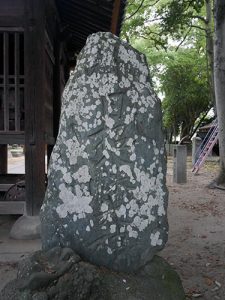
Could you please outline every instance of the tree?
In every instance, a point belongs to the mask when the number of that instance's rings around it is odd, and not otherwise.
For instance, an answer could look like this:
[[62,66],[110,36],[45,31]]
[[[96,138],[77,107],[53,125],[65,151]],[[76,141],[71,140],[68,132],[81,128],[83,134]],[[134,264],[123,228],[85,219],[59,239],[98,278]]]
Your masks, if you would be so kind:
[[[202,47],[202,42],[199,43],[201,35],[205,37],[205,44],[203,47],[207,55],[210,88],[212,103],[214,98],[214,87],[216,100],[219,128],[220,156],[220,171],[216,181],[217,184],[225,184],[225,0],[140,0],[129,0],[128,13],[124,28],[124,35],[127,40],[143,39],[149,46],[169,51],[171,39],[179,42],[176,48],[177,51],[180,47],[191,47],[196,48],[197,45]],[[212,5],[215,1],[214,13],[215,32],[212,16]],[[169,104],[165,102],[164,109],[168,109]],[[214,39],[213,32],[215,35],[215,42]],[[155,69],[157,74],[157,66]]]
[[181,134],[181,138],[186,137],[190,139],[195,132],[200,122],[204,118],[211,107],[210,96],[207,72],[207,63],[205,59],[204,50],[201,45],[201,41],[192,45],[193,49],[181,48],[177,51],[174,51],[175,47],[171,47],[171,50],[166,52],[163,50],[156,50],[153,46],[151,40],[141,39],[136,39],[133,44],[137,49],[146,54],[149,63],[150,71],[153,76],[154,87],[158,94],[164,99],[162,103],[163,111],[163,120],[166,131],[167,139],[170,143],[172,141],[172,137]]
[[155,48],[162,48],[166,51],[170,46],[171,40],[178,42],[176,49],[177,51],[181,45],[196,43],[196,38],[199,38],[200,34],[204,36],[205,40],[204,50],[206,50],[208,77],[210,88],[211,102],[215,104],[213,61],[213,35],[212,0],[145,0],[140,2],[140,0],[130,0],[128,3],[128,12],[123,29],[123,33],[127,40],[130,40],[142,37],[151,41]]
[[220,160],[220,171],[218,176],[216,179],[216,184],[221,185],[225,185],[225,0],[215,0],[215,35],[214,54],[214,58],[215,62],[214,66],[215,82],[215,90],[217,110],[218,121],[219,129],[219,138]]
[[[181,139],[185,138],[190,139],[195,131],[196,120],[202,115],[206,115],[209,110],[210,106],[209,86],[207,84],[207,73],[204,65],[205,61],[201,56],[194,51],[189,49],[186,49],[175,54],[175,55],[168,58],[164,70],[161,75],[161,91],[164,93],[165,97],[162,103],[164,124],[166,128],[175,133],[175,135],[180,132],[180,137]],[[198,55],[198,61],[194,60]]]

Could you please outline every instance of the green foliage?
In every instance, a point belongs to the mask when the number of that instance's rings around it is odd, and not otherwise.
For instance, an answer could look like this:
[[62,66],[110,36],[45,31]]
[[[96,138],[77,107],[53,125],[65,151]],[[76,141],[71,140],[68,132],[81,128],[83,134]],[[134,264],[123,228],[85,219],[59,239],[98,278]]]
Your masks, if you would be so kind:
[[200,42],[194,49],[183,48],[178,51],[169,51],[157,50],[151,46],[151,41],[141,39],[134,41],[134,46],[140,51],[146,54],[147,59],[149,63],[150,71],[153,76],[153,81],[155,89],[162,98],[163,117],[164,125],[167,131],[171,132],[175,135],[180,133],[182,138],[187,135],[191,136],[195,128],[196,120],[197,120],[207,113],[211,106],[210,90],[209,85],[206,58]]
[[201,29],[203,35],[206,35],[205,28],[206,24],[205,13],[204,0],[144,0],[145,1],[137,0],[129,0],[128,2],[126,18],[122,30],[122,35],[128,42],[141,37],[152,41],[156,48],[163,48],[165,51],[169,46],[171,39],[181,40],[188,39],[190,33],[192,34]]
[[194,50],[184,50],[176,53],[175,57],[170,57],[167,61],[164,72],[162,72],[160,80],[161,84],[161,89],[165,96],[165,97],[162,103],[164,124],[167,129],[178,131],[180,128],[181,139],[185,136],[191,136],[193,132],[196,120],[203,114],[207,113],[210,107],[210,94],[204,57],[199,56]]
[[126,17],[122,32],[122,36],[141,52],[145,53],[148,61],[155,89],[164,100],[162,104],[164,116],[163,116],[165,128],[175,134],[181,133],[181,137],[192,134],[196,120],[206,113],[210,107],[211,99],[210,83],[206,51],[206,45],[207,25],[205,0],[129,0]]
[[171,0],[173,1],[168,1],[157,10],[157,14],[162,16],[162,21],[160,26],[164,28],[164,31],[176,36],[177,38],[182,37],[186,30],[191,27],[196,23],[196,20],[203,20],[203,17],[201,13],[204,5],[204,0],[193,1],[189,0],[181,0],[179,1],[175,0]]

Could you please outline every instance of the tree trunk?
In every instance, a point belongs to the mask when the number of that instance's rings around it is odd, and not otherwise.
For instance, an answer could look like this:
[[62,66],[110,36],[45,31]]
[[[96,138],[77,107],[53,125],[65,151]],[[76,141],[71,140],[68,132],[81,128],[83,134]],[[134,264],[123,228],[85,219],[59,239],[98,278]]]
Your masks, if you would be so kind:
[[219,138],[220,160],[220,171],[216,181],[217,184],[221,185],[221,184],[225,185],[225,0],[215,0],[215,33],[214,56],[214,69],[215,87],[215,91],[217,111],[218,122],[219,128]]
[[211,101],[214,108],[215,113],[216,113],[216,109],[215,92],[214,85],[215,87],[214,78],[214,48],[213,31],[213,27],[212,22],[213,24],[212,9],[212,0],[205,0],[206,10],[206,50],[208,63],[209,81],[211,96]]

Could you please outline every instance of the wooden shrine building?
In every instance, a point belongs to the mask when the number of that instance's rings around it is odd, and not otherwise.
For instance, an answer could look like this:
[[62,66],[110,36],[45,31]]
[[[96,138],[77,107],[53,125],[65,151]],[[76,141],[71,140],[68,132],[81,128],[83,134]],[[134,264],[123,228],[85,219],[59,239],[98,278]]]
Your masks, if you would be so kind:
[[18,201],[16,197],[9,200],[0,197],[0,214],[26,214],[30,216],[38,215],[44,196],[46,185],[45,154],[47,150],[49,156],[57,136],[60,112],[60,100],[62,91],[69,74],[70,68],[76,64],[76,56],[84,45],[88,34],[100,31],[109,31],[118,35],[120,31],[125,8],[125,0],[0,0],[0,7],[0,192],[6,194],[13,185],[24,176],[19,175],[7,174],[7,145],[14,144],[24,145],[25,151],[25,188],[23,201]]

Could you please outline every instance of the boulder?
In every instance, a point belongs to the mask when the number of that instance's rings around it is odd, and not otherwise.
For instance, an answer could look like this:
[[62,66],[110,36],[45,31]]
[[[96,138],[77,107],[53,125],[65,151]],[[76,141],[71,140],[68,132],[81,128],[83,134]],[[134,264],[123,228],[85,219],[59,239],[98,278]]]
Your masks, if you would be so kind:
[[164,247],[168,237],[167,208],[167,201],[168,195],[165,181],[166,173],[166,162],[162,129],[162,119],[160,102],[153,90],[145,56],[112,34],[100,32],[89,36],[85,45],[78,58],[76,68],[71,74],[62,97],[62,105],[59,134],[51,156],[50,165],[48,173],[48,185],[44,202],[41,211],[41,225],[43,249],[47,250],[57,246],[71,248],[85,260],[97,265],[106,267],[113,270],[126,272],[135,271],[152,259],[155,254]]
[[136,300],[186,300],[181,282],[177,274],[164,259],[155,255],[152,260],[133,274],[118,273],[102,267],[97,267],[89,263],[82,261],[79,256],[72,251],[72,249],[55,247],[46,252],[39,251],[30,257],[22,261],[19,266],[18,278],[7,285],[0,293],[0,300],[75,300]]

